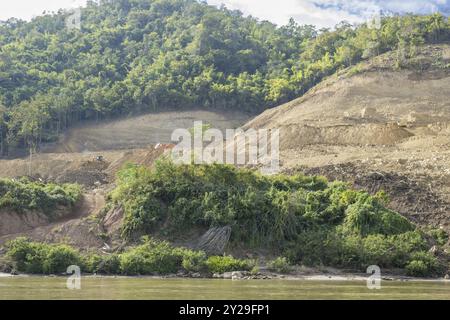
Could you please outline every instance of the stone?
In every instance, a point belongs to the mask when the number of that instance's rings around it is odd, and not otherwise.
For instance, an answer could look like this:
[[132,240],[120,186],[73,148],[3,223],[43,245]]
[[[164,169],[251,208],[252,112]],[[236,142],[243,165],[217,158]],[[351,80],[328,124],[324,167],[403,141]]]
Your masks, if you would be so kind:
[[243,273],[239,271],[234,271],[236,272],[232,272],[231,278],[233,279],[231,280],[236,280],[241,279],[245,276],[244,275]]

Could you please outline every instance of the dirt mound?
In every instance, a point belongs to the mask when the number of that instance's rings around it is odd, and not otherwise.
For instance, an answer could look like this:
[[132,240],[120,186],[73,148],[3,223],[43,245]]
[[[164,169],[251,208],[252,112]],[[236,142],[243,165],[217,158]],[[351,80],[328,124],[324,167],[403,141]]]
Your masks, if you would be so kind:
[[170,152],[174,145],[159,144],[148,148],[125,151],[115,151],[96,153],[50,154],[40,154],[35,156],[30,167],[28,159],[6,160],[1,160],[0,176],[11,177],[28,176],[31,166],[32,177],[38,177],[43,180],[61,183],[79,183],[84,185],[86,192],[82,200],[73,210],[61,210],[61,214],[54,220],[50,221],[45,215],[37,213],[29,213],[22,215],[5,212],[1,212],[0,227],[0,245],[11,239],[21,236],[25,236],[37,241],[52,242],[66,242],[80,248],[95,248],[100,249],[106,241],[104,235],[108,234],[112,240],[119,237],[123,213],[114,211],[99,223],[100,219],[98,215],[105,205],[105,195],[111,187],[117,172],[127,163],[135,163],[150,166],[161,156]]
[[101,237],[102,232],[96,220],[91,218],[96,216],[105,205],[105,196],[103,190],[94,190],[85,194],[80,202],[71,211],[61,210],[61,215],[52,221],[45,219],[40,215],[35,214],[31,215],[22,216],[18,214],[11,215],[1,218],[0,222],[8,226],[8,228],[0,228],[0,246],[9,240],[22,236],[41,242],[68,243],[82,249],[95,248],[99,248],[105,243]]
[[414,135],[396,124],[363,124],[359,126],[349,125],[339,125],[322,127],[306,125],[307,124],[297,125],[292,124],[281,128],[281,138],[280,142],[283,147],[288,149],[295,148],[300,148],[307,145],[325,144],[330,145],[392,145]]
[[[0,160],[0,177],[16,178],[25,176],[59,183],[78,183],[88,188],[94,188],[114,182],[116,173],[127,163],[132,163],[150,166],[161,156],[170,152],[174,145],[168,144],[159,144],[155,146],[151,146],[146,149],[140,149],[120,151],[109,151],[93,153],[47,154],[39,154],[34,156],[31,164],[28,159]],[[96,159],[101,158],[101,161]]]
[[108,175],[104,171],[109,167],[109,163],[105,161],[91,160],[83,163],[78,168],[74,169],[69,169],[65,171],[54,180],[58,183],[77,183],[88,187],[98,185],[103,185],[108,183]]

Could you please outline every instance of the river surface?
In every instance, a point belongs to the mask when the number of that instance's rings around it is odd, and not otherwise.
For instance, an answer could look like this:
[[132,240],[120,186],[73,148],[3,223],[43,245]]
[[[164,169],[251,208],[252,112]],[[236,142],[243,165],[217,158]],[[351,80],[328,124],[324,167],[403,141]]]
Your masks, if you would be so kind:
[[81,290],[67,290],[67,279],[60,277],[0,277],[0,300],[9,299],[45,300],[50,299],[74,299],[89,300],[93,299],[122,300],[132,299],[147,300],[155,300],[159,299],[176,300],[188,299],[197,300],[207,300],[212,299],[227,300],[246,299],[250,300],[281,299],[297,300],[306,299],[450,299],[450,282],[438,281],[383,281],[379,290],[369,290],[365,281],[329,281],[307,280],[250,280],[234,281],[230,280],[178,279],[130,278],[81,278]]

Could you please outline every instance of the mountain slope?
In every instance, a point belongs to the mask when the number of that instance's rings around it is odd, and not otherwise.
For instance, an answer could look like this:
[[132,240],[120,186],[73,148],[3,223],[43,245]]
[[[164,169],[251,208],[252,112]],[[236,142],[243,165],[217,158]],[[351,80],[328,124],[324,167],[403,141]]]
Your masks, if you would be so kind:
[[244,128],[279,128],[281,133],[281,159],[286,170],[325,175],[332,179],[339,179],[354,182],[356,186],[376,192],[381,189],[388,191],[395,209],[417,221],[450,229],[450,89],[450,45],[422,46],[414,58],[405,60],[400,68],[395,63],[396,52],[390,52],[332,76],[311,90],[303,97],[281,106],[267,111],[246,124]]
[[62,132],[74,125],[84,121],[158,110],[205,108],[258,112],[300,96],[327,76],[343,68],[396,48],[404,55],[410,55],[418,44],[450,40],[450,28],[448,19],[442,15],[418,16],[411,15],[383,17],[381,29],[374,29],[365,24],[357,26],[342,23],[334,30],[319,30],[309,25],[301,26],[292,21],[286,26],[278,27],[270,23],[243,16],[240,12],[215,7],[196,0],[112,0],[96,2],[90,1],[81,11],[80,29],[69,29],[65,22],[72,12],[61,11],[55,14],[46,14],[27,22],[12,19],[0,23],[0,156],[11,155],[14,149],[39,149],[43,142],[55,141]]

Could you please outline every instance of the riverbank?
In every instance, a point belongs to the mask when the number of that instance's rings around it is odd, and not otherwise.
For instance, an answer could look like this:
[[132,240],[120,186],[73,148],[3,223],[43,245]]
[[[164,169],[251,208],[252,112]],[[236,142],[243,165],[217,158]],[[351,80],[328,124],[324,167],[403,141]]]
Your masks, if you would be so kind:
[[[273,280],[296,281],[334,281],[338,282],[343,281],[367,281],[370,275],[358,273],[347,273],[331,274],[321,273],[299,274],[288,274],[266,273],[261,273],[254,275],[247,272],[238,271],[234,272],[229,272],[222,274],[217,274],[212,276],[196,275],[184,275],[176,274],[161,276],[135,276],[113,275],[87,274],[82,274],[82,278],[99,279],[175,279],[180,280],[184,279],[215,280]],[[450,284],[450,279],[444,278],[418,278],[391,274],[381,275],[381,282],[440,282]],[[24,274],[20,274],[0,273],[0,278],[66,278],[71,275],[46,275]]]

